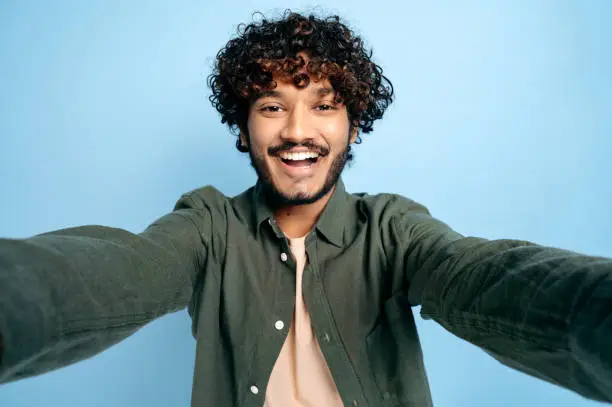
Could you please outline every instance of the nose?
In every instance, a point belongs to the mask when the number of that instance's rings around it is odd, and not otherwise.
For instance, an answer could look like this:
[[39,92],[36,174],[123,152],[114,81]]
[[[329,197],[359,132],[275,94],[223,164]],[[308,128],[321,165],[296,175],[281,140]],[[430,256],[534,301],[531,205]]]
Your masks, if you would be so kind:
[[312,138],[311,121],[308,116],[308,110],[303,104],[298,104],[292,109],[287,117],[286,125],[281,134],[282,140],[299,143]]

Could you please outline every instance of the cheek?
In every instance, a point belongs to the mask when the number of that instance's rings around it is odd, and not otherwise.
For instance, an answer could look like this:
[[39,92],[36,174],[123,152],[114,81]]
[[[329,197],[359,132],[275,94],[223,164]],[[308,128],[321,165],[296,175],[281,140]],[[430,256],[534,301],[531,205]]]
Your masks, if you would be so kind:
[[338,145],[344,145],[347,139],[349,131],[349,125],[348,121],[341,120],[343,121],[331,121],[325,124],[323,128],[324,132],[331,144]]
[[247,127],[251,144],[255,149],[267,149],[270,145],[274,143],[275,135],[278,134],[278,129],[274,126],[278,125],[276,123],[259,118],[255,118],[247,120]]
[[261,136],[253,126],[249,126],[248,129],[250,147],[255,150],[260,150],[263,146],[262,138]]
[[326,133],[331,135],[336,133],[338,130],[338,123],[334,122],[327,122],[324,129]]

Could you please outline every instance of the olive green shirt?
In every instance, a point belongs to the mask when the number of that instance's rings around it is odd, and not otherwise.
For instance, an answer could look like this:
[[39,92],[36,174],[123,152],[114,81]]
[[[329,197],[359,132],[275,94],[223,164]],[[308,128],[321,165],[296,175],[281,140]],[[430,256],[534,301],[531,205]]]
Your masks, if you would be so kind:
[[[436,321],[452,333],[475,344],[505,364],[597,400],[612,401],[612,260],[513,240],[488,240],[463,236],[431,216],[425,207],[399,195],[348,194],[341,181],[305,242],[309,263],[303,273],[303,297],[322,351],[345,406],[432,406],[432,401],[411,306],[421,305],[421,316]],[[183,195],[171,213],[158,219],[140,234],[102,226],[85,226],[56,231],[24,239],[0,239],[0,332],[3,348],[0,370],[0,383],[48,372],[99,353],[160,316],[188,307],[197,344],[192,406],[262,407],[269,376],[285,339],[289,324],[278,330],[277,321],[291,321],[295,298],[295,264],[286,238],[277,226],[258,185],[233,198],[209,186]]]

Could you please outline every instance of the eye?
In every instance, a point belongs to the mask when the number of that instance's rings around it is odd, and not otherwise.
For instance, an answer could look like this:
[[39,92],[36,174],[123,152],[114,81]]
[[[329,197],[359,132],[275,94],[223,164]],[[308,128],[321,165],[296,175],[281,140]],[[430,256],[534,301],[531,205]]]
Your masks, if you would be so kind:
[[281,111],[281,107],[279,106],[273,105],[269,105],[261,108],[259,109],[263,112],[279,112]]
[[321,111],[327,111],[334,110],[336,109],[334,105],[324,103],[319,105],[316,108]]

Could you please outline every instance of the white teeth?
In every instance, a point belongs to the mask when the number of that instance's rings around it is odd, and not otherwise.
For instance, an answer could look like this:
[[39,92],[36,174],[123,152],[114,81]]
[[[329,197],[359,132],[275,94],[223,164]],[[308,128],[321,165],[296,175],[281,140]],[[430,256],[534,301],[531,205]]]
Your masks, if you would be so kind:
[[318,158],[318,154],[314,152],[282,152],[284,153],[280,153],[280,157],[285,160],[289,160],[298,161],[314,158]]

